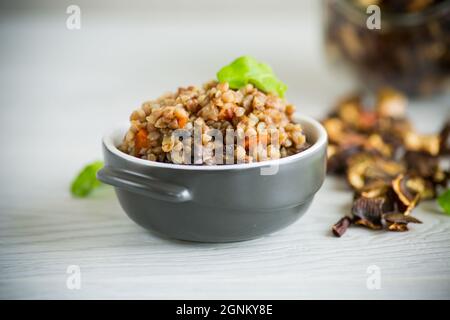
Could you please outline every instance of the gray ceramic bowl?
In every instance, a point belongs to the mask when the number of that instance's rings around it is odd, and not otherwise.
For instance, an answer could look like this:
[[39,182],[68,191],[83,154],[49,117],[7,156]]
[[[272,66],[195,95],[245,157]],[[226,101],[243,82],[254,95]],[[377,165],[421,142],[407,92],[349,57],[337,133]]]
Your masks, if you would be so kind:
[[[326,171],[326,154],[327,136],[323,127],[316,121],[307,117],[298,117],[294,120],[302,125],[308,141],[312,146],[303,152],[285,158],[250,164],[239,164],[212,166],[179,165],[155,162],[141,159],[125,154],[115,147],[121,143],[128,126],[120,127],[104,137],[103,144],[105,167],[98,172],[98,180],[114,186],[121,206],[132,220],[147,229],[167,237],[183,240],[207,242],[223,242],[238,241],[256,238],[284,228],[294,222],[306,211],[323,182]],[[271,175],[266,174],[278,170],[276,173]]]

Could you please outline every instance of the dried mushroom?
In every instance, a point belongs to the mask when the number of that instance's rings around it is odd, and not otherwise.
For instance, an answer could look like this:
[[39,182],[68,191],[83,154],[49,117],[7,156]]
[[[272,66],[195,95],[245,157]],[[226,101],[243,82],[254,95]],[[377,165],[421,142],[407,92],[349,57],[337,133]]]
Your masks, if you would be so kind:
[[438,155],[440,147],[440,139],[438,135],[421,135],[411,131],[405,134],[405,145],[407,150],[411,151],[415,151],[419,152],[422,151],[433,156]]
[[386,222],[393,223],[400,223],[404,224],[411,223],[423,223],[419,220],[409,215],[405,215],[401,213],[393,212],[392,213],[388,213],[383,216]]
[[419,176],[410,176],[406,182],[406,187],[420,194],[420,199],[425,200],[432,199],[436,197],[436,192],[435,188],[430,180],[427,180]]
[[439,148],[439,153],[442,155],[450,155],[450,120],[449,120],[441,131],[440,135],[439,136],[440,143]]
[[382,219],[383,213],[389,211],[389,206],[386,205],[386,198],[382,197],[371,198],[359,197],[353,204],[352,208],[353,222],[356,224],[365,226],[371,229],[382,229]]
[[352,188],[356,190],[359,190],[369,183],[376,181],[384,181],[388,183],[390,181],[399,174],[403,173],[405,169],[403,165],[391,160],[386,159],[381,157],[372,155],[368,153],[358,153],[350,157],[347,162],[347,179]]
[[328,152],[327,171],[329,173],[344,173],[346,169],[346,164],[348,160],[352,155],[357,153],[361,151],[361,146],[344,146],[346,147],[329,144],[327,152]]
[[407,101],[404,95],[391,89],[384,88],[378,93],[372,105],[364,104],[361,96],[352,95],[340,101],[327,119],[322,120],[329,136],[328,157],[328,174],[345,175],[349,186],[354,190],[354,198],[350,217],[344,217],[335,224],[332,229],[334,235],[341,237],[351,224],[360,225],[374,230],[383,229],[391,231],[408,231],[408,223],[422,223],[410,215],[420,201],[436,198],[439,189],[446,187],[450,174],[442,166],[441,156],[450,154],[450,120],[438,135],[424,135],[417,133],[406,116]]
[[337,111],[337,116],[345,123],[351,126],[356,127],[358,126],[360,117],[362,111],[361,106],[361,99],[359,95],[355,95],[343,100],[338,104]]
[[393,90],[389,88],[384,88],[379,91],[378,96],[377,104],[376,106],[376,110],[381,117],[388,118],[404,118],[406,114],[407,99],[404,95],[397,91]]
[[347,217],[342,217],[332,228],[333,234],[337,237],[339,237],[343,235],[352,222],[351,218]]
[[388,230],[391,231],[402,232],[407,231],[409,230],[407,226],[407,224],[403,223],[391,223],[393,224],[388,224]]
[[390,186],[384,181],[380,180],[376,180],[369,183],[366,183],[364,187],[358,192],[355,192],[355,198],[362,196],[362,197],[369,198],[374,198],[389,195],[390,190]]
[[415,190],[408,187],[407,185],[408,177],[404,176],[405,175],[399,174],[392,182],[392,187],[400,202],[400,203],[406,207],[410,206],[415,200],[417,195],[419,194],[420,196],[420,193]]
[[409,215],[395,212],[391,212],[393,213],[388,213],[383,216],[384,219],[386,223],[388,230],[393,231],[401,232],[408,231],[407,223],[417,223],[421,224],[422,222],[419,220]]

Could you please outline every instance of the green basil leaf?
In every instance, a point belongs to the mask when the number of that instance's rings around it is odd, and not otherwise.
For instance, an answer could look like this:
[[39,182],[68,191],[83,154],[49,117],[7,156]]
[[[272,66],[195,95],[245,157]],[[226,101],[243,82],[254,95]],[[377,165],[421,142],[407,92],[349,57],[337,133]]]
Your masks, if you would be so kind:
[[228,82],[230,87],[233,89],[238,89],[249,83],[253,85],[262,91],[279,95],[282,98],[287,90],[287,86],[277,78],[270,67],[266,64],[259,62],[253,58],[248,56],[242,56],[233,61],[232,63],[222,68],[217,74],[218,82]]
[[445,213],[450,214],[450,189],[449,189],[439,196],[437,201]]
[[96,175],[97,171],[101,169],[105,165],[100,161],[96,161],[89,164],[84,167],[73,181],[71,185],[71,192],[73,196],[78,197],[87,197],[93,190],[101,185],[101,182],[97,180]]

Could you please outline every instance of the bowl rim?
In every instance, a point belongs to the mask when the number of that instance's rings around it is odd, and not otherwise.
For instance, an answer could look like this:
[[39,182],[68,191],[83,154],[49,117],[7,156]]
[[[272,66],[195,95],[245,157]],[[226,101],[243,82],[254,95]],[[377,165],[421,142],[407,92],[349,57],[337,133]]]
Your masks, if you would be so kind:
[[306,122],[312,126],[316,131],[318,136],[316,141],[307,149],[293,155],[278,159],[249,163],[216,165],[203,165],[175,164],[159,162],[138,158],[127,154],[119,150],[114,143],[114,137],[119,129],[124,135],[129,125],[129,124],[118,125],[104,135],[102,141],[105,148],[114,155],[135,164],[147,167],[153,167],[169,169],[197,171],[212,171],[235,170],[239,170],[266,167],[276,165],[282,165],[298,161],[318,152],[320,150],[327,144],[327,134],[325,128],[316,120],[308,116],[293,115],[294,122]]

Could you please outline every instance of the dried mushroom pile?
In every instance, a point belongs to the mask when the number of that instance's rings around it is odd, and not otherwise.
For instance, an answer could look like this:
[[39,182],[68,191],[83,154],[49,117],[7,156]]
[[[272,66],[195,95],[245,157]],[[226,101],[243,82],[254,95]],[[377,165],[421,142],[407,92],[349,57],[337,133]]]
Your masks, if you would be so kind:
[[392,231],[408,231],[408,223],[422,223],[410,214],[420,201],[435,198],[440,190],[446,187],[450,174],[448,170],[443,168],[442,159],[450,153],[450,120],[439,134],[423,135],[416,132],[406,116],[407,100],[403,95],[390,89],[379,90],[373,106],[367,106],[361,95],[350,96],[340,101],[335,109],[323,122],[329,136],[328,159],[328,173],[344,175],[354,192],[354,198],[351,215],[343,218],[334,225],[332,231],[339,238],[351,224],[361,225],[375,230],[383,228]]

